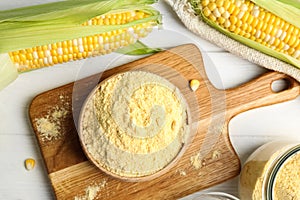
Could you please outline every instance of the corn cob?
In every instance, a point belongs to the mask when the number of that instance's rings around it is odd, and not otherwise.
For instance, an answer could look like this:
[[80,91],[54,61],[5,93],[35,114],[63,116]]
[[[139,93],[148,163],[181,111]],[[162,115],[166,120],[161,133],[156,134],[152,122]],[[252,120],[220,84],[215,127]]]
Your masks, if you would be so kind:
[[283,17],[277,15],[256,4],[249,0],[191,0],[191,3],[196,13],[200,14],[201,18],[210,25],[230,37],[258,50],[294,65],[300,68],[300,32],[299,27],[286,21]]
[[[93,56],[106,54],[118,49],[120,53],[132,54],[132,55],[152,53],[161,50],[149,48],[137,40],[145,36],[150,33],[153,27],[161,24],[161,16],[159,12],[149,5],[156,2],[156,0],[75,0],[70,1],[65,0],[42,4],[7,10],[0,10],[0,90],[16,79],[19,73],[52,65],[85,58]],[[120,48],[127,46],[127,48]]]
[[[22,72],[43,67],[49,66],[74,60],[77,60],[93,56],[107,54],[120,48],[134,43],[139,39],[146,36],[147,34],[151,32],[152,28],[155,24],[155,21],[151,21],[132,26],[132,27],[116,30],[94,35],[55,43],[47,45],[38,46],[21,50],[14,51],[9,53],[10,57],[20,73]],[[83,26],[100,25],[120,25],[132,22],[133,21],[149,17],[149,14],[136,10],[134,11],[130,11],[118,13],[107,14],[93,18],[83,24]]]

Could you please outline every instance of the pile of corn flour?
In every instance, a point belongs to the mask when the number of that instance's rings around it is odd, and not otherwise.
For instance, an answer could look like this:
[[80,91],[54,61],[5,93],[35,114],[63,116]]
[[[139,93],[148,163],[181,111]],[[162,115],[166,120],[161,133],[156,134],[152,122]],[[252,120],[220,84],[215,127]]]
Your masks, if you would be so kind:
[[125,177],[139,177],[154,174],[168,165],[179,153],[187,139],[189,134],[187,105],[179,91],[173,84],[161,77],[148,72],[138,71],[132,71],[113,76],[102,82],[98,88],[87,102],[82,112],[81,141],[86,148],[89,156],[97,164],[112,173]]

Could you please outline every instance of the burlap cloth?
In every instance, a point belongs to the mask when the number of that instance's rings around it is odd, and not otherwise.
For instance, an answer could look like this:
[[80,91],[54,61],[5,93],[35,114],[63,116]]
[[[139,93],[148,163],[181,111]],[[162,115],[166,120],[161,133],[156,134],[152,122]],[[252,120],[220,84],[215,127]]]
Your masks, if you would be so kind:
[[246,59],[256,64],[264,67],[269,69],[284,73],[296,79],[300,82],[300,70],[293,66],[277,59],[260,52],[244,45],[230,38],[209,26],[198,17],[194,12],[187,0],[165,0],[173,9],[184,24],[187,28],[202,38],[207,40],[228,51],[236,55]]

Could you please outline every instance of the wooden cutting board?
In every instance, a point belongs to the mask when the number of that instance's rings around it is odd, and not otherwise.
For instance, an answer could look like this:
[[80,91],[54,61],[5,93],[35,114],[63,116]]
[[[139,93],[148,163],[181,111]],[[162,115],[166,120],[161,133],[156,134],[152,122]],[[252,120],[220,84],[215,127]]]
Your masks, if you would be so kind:
[[[75,196],[80,197],[84,196],[89,189],[89,186],[102,185],[97,193],[97,199],[172,199],[179,198],[225,181],[238,175],[240,171],[240,161],[231,144],[228,133],[228,125],[231,118],[238,114],[247,110],[290,100],[296,98],[299,93],[299,84],[293,79],[280,73],[270,72],[248,83],[236,88],[224,91],[218,90],[213,87],[206,76],[201,54],[197,47],[191,44],[187,44],[138,60],[60,87],[43,93],[34,98],[29,109],[29,113],[34,132],[38,140],[42,155],[57,199],[74,199]],[[157,74],[166,78],[180,89],[186,99],[191,110],[194,137],[181,158],[168,172],[157,178],[144,182],[126,182],[108,176],[93,165],[85,156],[80,145],[76,129],[80,109],[89,92],[102,80],[116,73],[123,72],[131,70],[146,70]],[[48,128],[52,126],[60,135],[55,139],[45,139],[44,131],[40,125],[48,121]],[[289,82],[289,87],[280,92],[273,92],[271,88],[272,81],[283,79]],[[192,78],[200,81],[200,87],[195,93],[189,89],[189,82]]]

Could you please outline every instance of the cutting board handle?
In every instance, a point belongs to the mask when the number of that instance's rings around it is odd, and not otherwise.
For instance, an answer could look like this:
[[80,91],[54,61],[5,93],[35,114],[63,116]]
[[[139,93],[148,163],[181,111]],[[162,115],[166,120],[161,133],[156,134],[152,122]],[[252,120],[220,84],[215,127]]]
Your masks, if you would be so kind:
[[[269,72],[253,80],[236,88],[226,90],[226,106],[228,113],[229,118],[231,118],[238,114],[246,111],[252,109],[264,106],[266,106],[286,101],[295,99],[299,95],[300,91],[299,83],[294,79],[284,74],[277,72]],[[272,90],[272,86],[273,82],[279,80],[283,80],[288,83],[288,87],[282,90],[277,92]]]

